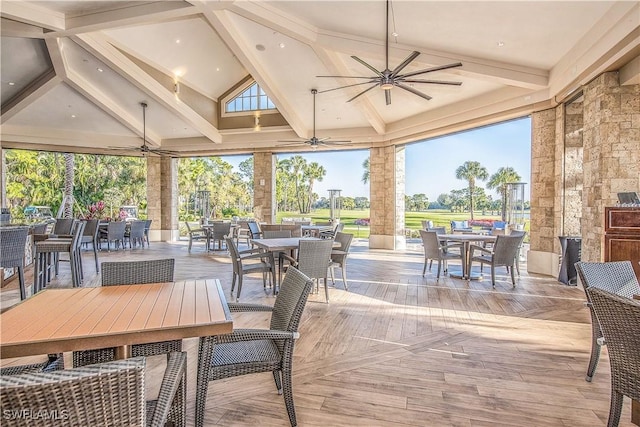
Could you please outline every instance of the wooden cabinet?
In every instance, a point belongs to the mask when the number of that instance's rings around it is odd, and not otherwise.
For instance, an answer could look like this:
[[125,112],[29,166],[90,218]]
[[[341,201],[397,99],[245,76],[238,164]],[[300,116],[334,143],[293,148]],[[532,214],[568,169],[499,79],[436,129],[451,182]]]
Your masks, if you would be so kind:
[[640,206],[636,207],[605,207],[605,261],[616,261],[629,260],[632,262],[636,275],[640,279]]

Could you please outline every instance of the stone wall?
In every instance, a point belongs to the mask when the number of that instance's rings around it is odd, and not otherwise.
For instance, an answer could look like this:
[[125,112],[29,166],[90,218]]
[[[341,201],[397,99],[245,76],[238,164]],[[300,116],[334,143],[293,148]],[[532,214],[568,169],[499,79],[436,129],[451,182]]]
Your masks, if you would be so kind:
[[150,240],[172,241],[177,240],[179,236],[178,225],[178,188],[177,173],[178,169],[177,165],[178,159],[155,157],[147,157],[147,211],[148,219],[152,220],[150,232]]
[[578,235],[582,237],[582,261],[603,261],[604,207],[616,205],[618,192],[631,191],[640,192],[640,85],[620,86],[616,72],[602,74],[583,88],[583,97],[576,102],[560,105],[553,110],[546,110],[532,114],[531,243],[528,258],[528,272],[556,275],[560,252],[558,235]]
[[406,246],[404,234],[404,221],[405,151],[404,147],[389,146],[370,149],[370,211],[371,227],[369,244],[371,248],[394,249],[400,249]]
[[564,196],[563,213],[563,219],[561,227],[561,231],[563,235],[572,236],[581,236],[583,176],[583,102],[579,101],[575,101],[566,105],[564,109],[564,150],[563,154],[564,162],[564,171],[562,183]]
[[554,208],[556,203],[555,173],[556,161],[556,113],[554,109],[533,113],[532,118],[531,188],[531,225],[530,247],[531,251],[553,252],[556,235],[554,222],[555,214]]
[[263,221],[269,223],[275,223],[276,218],[275,205],[275,167],[272,152],[258,152],[253,154],[254,162],[254,194],[253,207],[254,217],[259,221]]
[[604,207],[616,205],[617,200],[617,192],[632,191],[640,192],[640,85],[619,86],[618,72],[610,72],[600,76],[584,87],[584,179],[582,237],[582,260],[591,261],[603,261]]

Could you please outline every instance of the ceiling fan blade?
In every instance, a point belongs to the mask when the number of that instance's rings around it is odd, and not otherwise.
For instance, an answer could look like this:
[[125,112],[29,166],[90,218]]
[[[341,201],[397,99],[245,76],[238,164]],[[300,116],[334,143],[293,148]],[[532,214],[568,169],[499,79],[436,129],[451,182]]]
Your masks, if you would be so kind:
[[409,86],[407,86],[401,83],[396,82],[396,86],[423,98],[427,100],[431,100],[433,98]]
[[370,79],[374,79],[378,77],[366,76],[347,76],[329,75],[320,75],[315,77],[322,78],[351,78]]
[[334,141],[323,141],[322,144],[327,145],[339,145],[343,143],[350,143],[353,141],[347,140],[336,140]]
[[372,66],[367,63],[356,56],[351,56],[351,58],[352,58],[363,65],[368,68],[376,74],[377,76],[382,77],[383,77],[383,74]]
[[292,139],[290,140],[278,140],[277,142],[297,143],[304,143],[305,141],[306,140],[298,139],[296,140]]
[[321,91],[318,91],[318,93],[324,93],[340,89],[356,86],[366,84],[370,84],[377,80],[377,78],[373,78],[373,81],[371,80],[367,82],[358,83],[349,85],[342,86],[334,88]]
[[405,68],[408,64],[412,62],[416,57],[420,55],[420,52],[414,51],[407,57],[407,58],[392,71],[392,77],[396,77],[401,70]]
[[367,89],[366,89],[360,93],[348,100],[347,102],[350,102],[354,100],[372,89],[379,85],[376,83],[375,82],[372,86]]
[[396,79],[396,82],[407,83],[424,83],[431,84],[452,85],[458,86],[462,85],[462,82],[448,81],[431,80],[417,79],[407,79],[401,78],[403,79]]
[[386,91],[385,89],[385,99],[386,105],[391,105],[391,90],[387,89]]
[[442,70],[458,67],[462,66],[462,63],[457,63],[449,64],[430,68],[416,71],[415,72],[407,73],[403,75],[397,76],[399,78],[404,78],[426,73]]
[[158,149],[149,149],[149,153],[150,152],[163,156],[178,156],[178,153],[174,151]]

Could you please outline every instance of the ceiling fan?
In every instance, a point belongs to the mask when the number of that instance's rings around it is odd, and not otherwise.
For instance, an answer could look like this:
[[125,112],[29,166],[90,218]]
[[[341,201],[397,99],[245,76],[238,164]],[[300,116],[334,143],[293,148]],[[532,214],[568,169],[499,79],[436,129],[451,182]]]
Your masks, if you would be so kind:
[[398,87],[409,92],[428,100],[432,99],[432,97],[422,92],[415,89],[412,84],[419,83],[430,84],[451,85],[460,86],[462,82],[434,80],[418,79],[412,77],[428,73],[462,66],[461,62],[438,66],[403,74],[400,72],[415,59],[421,53],[415,50],[393,70],[389,70],[389,0],[386,0],[386,23],[385,62],[386,68],[381,72],[355,55],[350,57],[374,72],[376,76],[316,76],[320,77],[343,78],[365,79],[368,81],[338,87],[331,89],[321,91],[320,93],[361,85],[372,85],[347,101],[349,103],[377,86],[384,90],[385,94],[386,105],[391,105],[391,88]]
[[141,152],[143,156],[151,154],[161,156],[174,157],[178,157],[178,152],[173,151],[158,149],[151,147],[147,144],[146,137],[146,113],[147,103],[143,101],[139,103],[142,108],[143,116],[143,142],[142,146],[136,147],[108,147],[113,150],[132,151],[137,151]]
[[316,94],[318,93],[317,89],[311,89],[311,93],[313,94],[313,136],[306,140],[282,140],[277,142],[290,142],[293,144],[284,144],[287,145],[295,145],[306,144],[310,146],[314,149],[316,149],[320,146],[331,145],[338,145],[341,143],[348,143],[352,141],[348,140],[341,140],[329,141],[330,137],[320,138],[316,138]]

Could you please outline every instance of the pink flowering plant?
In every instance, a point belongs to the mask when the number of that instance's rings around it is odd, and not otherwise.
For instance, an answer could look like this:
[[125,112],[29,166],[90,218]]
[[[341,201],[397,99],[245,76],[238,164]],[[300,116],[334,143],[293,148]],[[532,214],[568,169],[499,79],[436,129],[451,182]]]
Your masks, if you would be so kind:
[[359,218],[361,219],[356,219],[354,222],[355,225],[362,226],[369,226],[370,224],[370,218]]
[[99,201],[95,203],[90,205],[87,207],[88,213],[86,214],[85,219],[104,219],[105,204],[103,201]]

